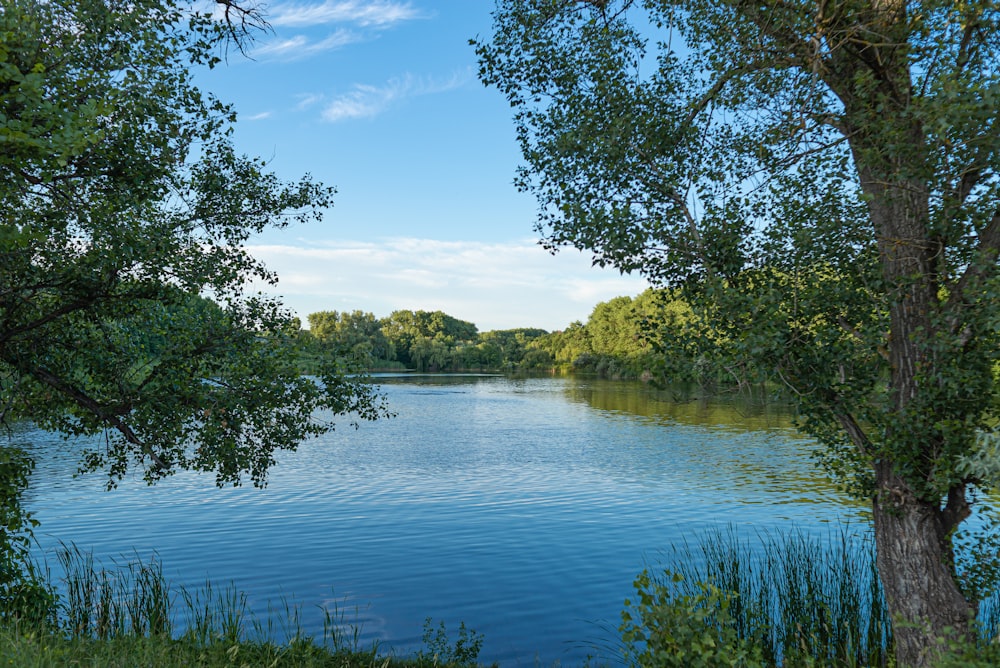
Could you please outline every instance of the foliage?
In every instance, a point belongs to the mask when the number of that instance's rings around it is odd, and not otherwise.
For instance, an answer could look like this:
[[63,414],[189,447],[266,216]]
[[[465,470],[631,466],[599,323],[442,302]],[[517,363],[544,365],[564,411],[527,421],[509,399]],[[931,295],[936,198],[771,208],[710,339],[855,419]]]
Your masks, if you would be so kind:
[[[731,611],[735,596],[707,583],[697,583],[697,594],[673,594],[667,584],[652,579],[645,570],[637,578],[634,584],[638,597],[635,603],[626,600],[626,610],[622,614],[623,623],[620,628],[626,650],[626,659],[630,665],[649,667],[714,668],[761,665],[760,650],[752,642],[740,637],[734,628]],[[675,583],[683,583],[683,576],[667,572],[667,576]]]
[[696,351],[682,351],[677,347],[670,347],[668,356],[664,356],[666,338],[687,335],[691,325],[690,307],[678,296],[667,290],[648,289],[634,298],[623,296],[596,305],[586,323],[574,322],[563,330],[539,337],[530,343],[530,348],[544,352],[551,360],[550,365],[571,370],[595,373],[610,378],[655,378],[669,383],[690,382],[693,378],[708,385],[708,378],[698,372],[698,357]]
[[267,171],[263,160],[237,155],[230,140],[234,111],[192,84],[192,67],[213,66],[230,27],[173,0],[139,0],[125,4],[95,0],[9,1],[0,14],[0,300],[0,419],[30,419],[42,427],[72,435],[105,434],[103,443],[88,454],[83,468],[107,470],[111,487],[134,466],[151,482],[180,468],[214,471],[218,484],[239,484],[245,477],[262,486],[275,450],[294,448],[301,440],[334,427],[316,413],[373,418],[384,412],[376,393],[346,365],[332,360],[317,370],[318,381],[300,377],[296,365],[298,340],[291,317],[276,301],[243,292],[249,280],[276,281],[276,277],[241,248],[248,237],[267,228],[318,219],[334,191],[307,178],[286,184]]
[[[957,530],[953,538],[956,550],[956,562],[955,566],[960,585],[967,598],[980,603],[980,613],[984,604],[992,599],[995,603],[1000,593],[1000,525],[1000,517],[994,505],[988,501],[979,505],[975,523],[964,525]],[[993,619],[993,623],[1000,623],[1000,619]]]
[[628,650],[637,650],[636,641],[648,640],[669,616],[690,615],[692,620],[683,631],[671,631],[674,643],[683,633],[703,638],[712,632],[726,646],[743,649],[723,656],[754,657],[749,665],[840,666],[883,666],[891,661],[893,636],[877,572],[872,537],[843,532],[838,536],[819,541],[797,532],[758,535],[756,540],[740,536],[732,530],[701,536],[697,547],[674,548],[666,573],[652,577],[645,572],[636,583],[641,596],[622,626]]
[[68,635],[77,638],[95,638],[104,640],[128,635],[170,637],[172,628],[169,594],[160,563],[155,557],[147,562],[135,559],[111,568],[97,567],[91,554],[84,554],[75,547],[64,548],[57,556],[64,572],[64,596],[60,604],[58,621]]
[[585,323],[573,322],[564,329],[550,333],[534,327],[478,332],[476,326],[438,311],[397,311],[382,320],[368,312],[319,311],[308,315],[309,329],[299,333],[305,342],[299,366],[311,370],[315,361],[330,356],[351,359],[372,369],[413,369],[419,371],[570,371],[592,373],[613,379],[632,378],[653,379],[674,385],[689,384],[711,392],[724,385],[740,388],[766,378],[762,375],[751,377],[744,368],[735,366],[713,367],[706,359],[721,348],[723,341],[714,333],[706,332],[686,301],[676,291],[648,289],[635,297],[622,296],[597,304]]
[[457,344],[473,342],[477,334],[477,328],[473,323],[457,319],[440,311],[429,312],[421,310],[415,311],[397,310],[381,322],[381,328],[383,333],[395,348],[398,361],[422,371],[441,370],[448,366],[450,352]]
[[527,366],[524,362],[530,343],[547,334],[545,330],[534,328],[518,328],[505,330],[494,330],[481,333],[478,337],[474,355],[468,355],[482,366],[497,368],[513,368]]
[[375,318],[373,314],[356,310],[350,313],[333,311],[325,311],[309,314],[310,334],[323,348],[356,358],[367,366],[378,366],[381,361],[395,360],[395,347],[383,333],[381,321]]
[[943,647],[942,656],[937,665],[941,668],[989,668],[1000,665],[1000,642],[997,642],[995,634],[985,636],[993,640],[984,640],[981,633],[979,642],[961,642],[953,640],[941,640],[939,644]]
[[440,312],[398,310],[382,320],[367,312],[339,313],[335,311],[321,311],[309,315],[310,330],[304,334],[312,343],[305,348],[319,358],[330,356],[353,359],[369,368],[386,369],[413,369],[421,372],[464,371],[493,371],[535,368],[546,364],[545,356],[529,355],[531,342],[547,333],[535,327],[479,332],[476,325]]
[[48,620],[55,601],[54,596],[30,554],[33,530],[37,522],[22,504],[23,493],[27,488],[34,463],[24,452],[9,446],[0,448],[0,624],[21,620],[28,623],[41,624]]
[[[707,345],[687,303],[672,291],[648,289],[636,297],[621,296],[596,305],[586,323],[574,322],[562,330],[550,333],[534,327],[480,332],[473,323],[462,321],[440,311],[396,311],[382,320],[367,312],[320,311],[308,315],[310,330],[301,333],[307,340],[307,355],[352,358],[371,368],[408,368],[420,371],[532,371],[556,369],[592,373],[611,378],[657,378],[673,383],[694,382],[707,387],[721,380],[702,363]],[[689,350],[664,342],[668,340],[692,342]],[[731,381],[727,374],[721,382]]]
[[476,43],[484,83],[496,86],[511,103],[525,164],[516,181],[539,201],[539,229],[550,248],[566,245],[592,250],[597,263],[642,273],[656,284],[680,290],[704,336],[709,362],[750,378],[774,374],[799,400],[803,428],[826,444],[826,462],[853,492],[872,500],[882,577],[892,613],[908,622],[897,635],[900,662],[927,666],[946,627],[962,633],[976,604],[961,593],[952,538],[975,502],[970,490],[997,482],[967,467],[981,433],[997,423],[1000,391],[994,372],[1000,355],[1000,214],[1000,128],[995,121],[995,101],[1000,95],[1000,5],[994,3],[836,1],[826,2],[664,0],[499,0],[492,40]]
[[461,666],[476,665],[479,654],[484,638],[474,630],[466,628],[464,621],[460,623],[457,639],[452,644],[449,639],[444,621],[440,622],[439,626],[435,628],[431,618],[427,617],[424,624],[422,639],[425,649],[416,654],[415,658],[418,663],[434,666]]
[[[209,583],[197,590],[176,589],[165,579],[159,560],[134,558],[108,565],[96,563],[91,555],[68,546],[58,556],[64,570],[63,597],[44,622],[11,617],[0,622],[0,661],[3,665],[34,666],[90,665],[111,666],[257,666],[373,667],[473,666],[483,637],[461,625],[457,642],[450,644],[443,625],[435,633],[429,622],[425,627],[425,645],[434,653],[402,656],[381,652],[376,642],[367,648],[360,642],[360,627],[353,627],[353,635],[343,630],[352,626],[339,612],[326,610],[323,637],[313,638],[301,629],[298,609],[288,605],[270,612],[266,619],[257,619],[247,609],[247,595],[231,586],[219,589]],[[276,629],[283,631],[285,641],[275,643]]]

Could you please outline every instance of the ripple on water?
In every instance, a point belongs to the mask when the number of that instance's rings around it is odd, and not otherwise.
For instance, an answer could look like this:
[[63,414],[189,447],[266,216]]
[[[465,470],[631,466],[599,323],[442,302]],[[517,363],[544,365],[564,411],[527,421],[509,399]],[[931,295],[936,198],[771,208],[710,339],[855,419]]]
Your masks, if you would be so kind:
[[321,633],[324,607],[359,625],[363,642],[379,641],[405,652],[419,648],[424,618],[444,619],[453,633],[461,620],[486,635],[482,658],[508,665],[581,664],[589,654],[614,652],[620,610],[635,575],[666,546],[696,539],[704,529],[731,524],[764,529],[788,524],[809,527],[858,515],[813,468],[808,445],[774,415],[741,423],[737,412],[708,407],[679,409],[649,398],[641,386],[560,379],[408,378],[383,386],[398,418],[336,431],[281,456],[266,489],[215,489],[211,476],[181,473],[149,489],[139,480],[126,480],[116,492],[105,493],[99,476],[72,477],[75,463],[60,438],[25,430],[16,436],[39,460],[28,503],[42,524],[38,539],[43,551],[70,540],[100,556],[158,553],[173,582],[195,588],[209,578],[245,589],[256,614],[282,608],[281,600],[297,602],[306,631]]

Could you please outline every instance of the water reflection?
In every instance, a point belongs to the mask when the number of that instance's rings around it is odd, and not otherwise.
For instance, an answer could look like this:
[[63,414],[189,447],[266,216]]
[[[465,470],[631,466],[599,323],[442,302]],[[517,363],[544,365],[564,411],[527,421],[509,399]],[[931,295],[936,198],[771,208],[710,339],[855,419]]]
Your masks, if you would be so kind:
[[681,394],[637,383],[589,380],[566,385],[565,391],[570,400],[583,403],[610,416],[621,415],[625,420],[663,427],[652,439],[641,441],[645,450],[637,455],[632,471],[640,475],[644,471],[656,478],[663,467],[682,467],[693,475],[706,476],[708,484],[750,492],[740,498],[741,502],[780,505],[786,503],[839,503],[862,510],[864,505],[845,496],[829,476],[815,465],[815,444],[795,431],[789,406],[779,403],[750,402],[737,397],[676,401]]
[[487,636],[482,659],[510,665],[561,662],[579,666],[596,647],[613,646],[618,616],[633,579],[651,555],[718,525],[766,529],[794,524],[810,531],[858,514],[811,463],[810,442],[794,434],[780,410],[755,413],[731,405],[673,404],[638,384],[555,378],[408,375],[380,379],[397,418],[331,433],[280,457],[267,489],[215,489],[210,476],[184,473],[149,489],[139,480],[127,480],[116,492],[104,493],[100,474],[74,479],[76,445],[37,431],[16,436],[39,459],[29,504],[42,524],[39,539],[44,550],[70,539],[102,556],[158,551],[169,573],[179,584],[198,585],[207,577],[246,588],[258,613],[285,596],[302,604],[306,630],[319,634],[323,618],[316,605],[332,600],[358,614],[363,640],[377,640],[405,652],[418,648],[424,617],[446,620],[452,629],[462,620]]
[[685,392],[660,389],[644,384],[597,380],[569,384],[565,390],[572,401],[582,401],[599,410],[627,413],[634,416],[647,418],[658,424],[677,423],[742,431],[747,430],[792,429],[792,415],[788,406],[777,402],[750,401],[737,395],[712,398],[685,399]]

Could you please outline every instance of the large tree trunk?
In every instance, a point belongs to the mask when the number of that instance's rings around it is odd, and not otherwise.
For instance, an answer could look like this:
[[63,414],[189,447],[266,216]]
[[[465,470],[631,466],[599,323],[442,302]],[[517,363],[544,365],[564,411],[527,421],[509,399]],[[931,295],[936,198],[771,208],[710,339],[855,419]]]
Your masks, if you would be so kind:
[[[888,413],[883,433],[872,435],[879,444],[874,459],[875,494],[873,505],[878,566],[894,628],[900,667],[934,666],[947,636],[968,637],[973,608],[960,591],[955,575],[950,534],[969,513],[964,486],[957,483],[948,493],[945,507],[933,483],[940,447],[926,394],[934,380],[934,329],[941,326],[939,295],[944,253],[930,220],[927,142],[919,113],[914,114],[910,60],[913,23],[904,0],[869,0],[826,13],[827,3],[818,3],[826,28],[846,37],[834,48],[814,67],[844,105],[842,130],[850,145],[878,247],[890,324],[886,346],[890,368]],[[859,427],[851,436],[864,455],[869,445]],[[776,39],[796,42],[782,33]]]
[[883,586],[889,611],[893,618],[897,660],[901,667],[929,667],[935,665],[949,638],[963,639],[968,636],[974,609],[958,588],[951,565],[953,557],[946,516],[938,506],[916,499],[902,482],[887,470],[879,471],[879,492],[873,504],[878,570]]
[[[927,490],[915,490],[914,483],[930,479],[937,445],[921,396],[934,376],[926,371],[937,361],[930,342],[935,324],[931,316],[937,305],[939,252],[928,226],[928,197],[926,186],[917,180],[897,180],[901,169],[878,175],[861,168],[862,186],[874,197],[868,206],[878,237],[879,252],[889,299],[890,328],[888,346],[890,374],[891,411],[896,414],[883,438],[887,450],[902,458],[898,461],[884,454],[875,464],[876,493],[873,502],[878,568],[892,619],[900,667],[934,667],[949,638],[967,639],[973,609],[960,590],[955,575],[951,533],[969,513],[964,486],[958,485],[949,494],[944,508],[940,499],[927,499]],[[920,130],[914,130],[914,144],[920,145]],[[907,470],[908,481],[899,473]]]
[[[926,185],[915,179],[899,179],[904,167],[880,172],[859,168],[863,188],[873,197],[868,208],[878,235],[878,245],[889,304],[890,326],[888,346],[891,403],[888,409],[895,414],[882,438],[885,450],[875,465],[876,492],[873,502],[878,569],[893,622],[898,664],[906,668],[935,666],[949,638],[967,639],[973,608],[960,591],[955,575],[951,533],[969,515],[964,486],[956,484],[943,508],[940,498],[928,498],[928,490],[913,487],[932,478],[935,454],[939,448],[922,394],[931,388],[921,386],[934,381],[929,371],[936,363],[932,342],[935,323],[931,315],[937,307],[940,252],[928,226],[928,197]],[[918,127],[912,130],[914,146],[922,141]]]
[[[885,456],[875,463],[876,492],[873,502],[878,567],[894,629],[900,667],[934,667],[948,638],[967,639],[972,608],[958,587],[953,566],[951,532],[968,514],[964,486],[955,487],[944,509],[940,499],[926,499],[927,491],[913,488],[914,481],[928,480],[937,445],[922,414],[921,383],[931,382],[925,370],[935,362],[927,342],[933,327],[929,314],[933,310],[937,291],[936,252],[926,226],[926,196],[915,182],[885,190],[869,181],[870,189],[880,195],[869,207],[877,229],[881,230],[879,245],[885,279],[890,289],[890,325],[889,342],[891,409],[896,415],[884,437],[888,452],[898,452],[900,462]],[[909,482],[900,475],[902,470],[909,471]]]

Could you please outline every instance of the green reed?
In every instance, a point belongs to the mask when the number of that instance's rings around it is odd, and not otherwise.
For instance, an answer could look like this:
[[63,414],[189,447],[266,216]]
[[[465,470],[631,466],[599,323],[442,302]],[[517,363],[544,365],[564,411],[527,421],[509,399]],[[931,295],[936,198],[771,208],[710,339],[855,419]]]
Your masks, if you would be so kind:
[[209,580],[201,588],[191,590],[181,587],[179,593],[187,612],[186,637],[199,644],[206,645],[216,641],[234,643],[241,641],[244,637],[247,629],[253,627],[247,606],[248,600],[247,594],[231,584],[220,590]]
[[148,561],[130,560],[124,564],[114,563],[109,567],[95,564],[92,554],[82,552],[77,548],[63,546],[57,556],[64,572],[65,595],[58,609],[59,624],[71,636],[105,639],[127,635],[169,636],[172,631],[170,589],[164,578],[160,562],[155,558]]
[[[892,629],[877,571],[874,540],[870,532],[852,531],[848,526],[820,538],[797,532],[743,534],[732,529],[707,533],[695,544],[676,545],[664,558],[666,567],[657,574],[642,573],[636,581],[637,597],[625,607],[621,629],[626,660],[638,665],[729,666],[883,667],[895,665]],[[1000,597],[996,592],[980,604],[976,638],[968,643],[951,643],[942,638],[942,667],[1000,666],[1000,646],[997,642],[1000,619]]]
[[408,657],[382,653],[377,642],[364,646],[361,626],[352,622],[340,606],[322,607],[324,616],[322,637],[314,638],[303,630],[299,605],[286,600],[259,620],[249,609],[247,595],[232,585],[220,588],[209,581],[197,588],[172,587],[166,579],[159,558],[113,560],[109,566],[95,562],[92,554],[64,545],[57,555],[63,574],[58,596],[50,580],[47,587],[54,605],[41,624],[23,617],[0,620],[0,665],[37,666],[85,665],[118,666],[190,665],[211,666],[258,665],[280,667],[335,666],[339,668],[422,668],[475,665],[482,639],[476,632],[461,625],[456,642],[449,641],[443,624],[428,637],[429,619],[425,624],[426,649]]
[[[893,650],[891,627],[875,565],[874,543],[869,537],[844,530],[824,541],[796,531],[781,534],[761,533],[745,537],[732,529],[706,534],[696,546],[677,546],[667,557],[669,574],[651,579],[658,597],[656,605],[675,605],[678,601],[701,606],[705,601],[720,607],[719,614],[706,614],[709,625],[724,619],[724,633],[753,648],[765,665],[828,666],[889,666]],[[705,598],[705,585],[711,586],[719,595]]]

